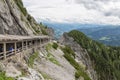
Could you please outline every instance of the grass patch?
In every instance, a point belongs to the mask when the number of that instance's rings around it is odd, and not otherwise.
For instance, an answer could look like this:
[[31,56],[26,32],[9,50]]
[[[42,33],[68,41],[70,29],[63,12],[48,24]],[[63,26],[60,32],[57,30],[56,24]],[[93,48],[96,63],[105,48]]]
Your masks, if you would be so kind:
[[38,54],[40,53],[36,52],[30,56],[28,62],[28,66],[33,67],[34,61],[38,56]]
[[56,51],[58,47],[58,44],[57,43],[53,43],[52,46]]
[[0,80],[16,80],[14,78],[10,77],[6,77],[5,72],[0,72]]
[[74,54],[75,55],[70,47],[69,46],[69,49],[67,45],[66,47],[62,48],[63,53],[64,51],[64,56],[69,62],[76,70],[75,75],[76,80],[80,78],[81,77],[85,78],[83,79],[86,80],[91,80],[89,76],[88,77],[87,73],[85,73],[84,69],[78,64],[72,56]]
[[50,52],[49,52],[53,46],[54,45],[49,43],[46,47],[46,51],[48,52],[47,57],[48,60],[55,64],[59,66],[62,66],[60,64]]
[[60,64],[54,57],[51,53],[48,53],[47,55],[47,59],[48,59],[53,63],[59,66],[62,66]]
[[46,51],[49,52],[51,50],[52,46],[50,43],[46,45]]
[[65,48],[62,48],[62,50],[64,53],[68,53],[69,55],[74,57],[75,59],[75,54],[73,50],[68,46],[66,44]]
[[23,74],[19,76],[21,77],[26,76],[28,74],[23,70],[20,72]]
[[45,29],[41,28],[41,30],[42,34],[47,35],[48,35],[48,34]]
[[40,72],[42,76],[43,76],[45,80],[52,80],[52,78],[48,75],[46,73]]

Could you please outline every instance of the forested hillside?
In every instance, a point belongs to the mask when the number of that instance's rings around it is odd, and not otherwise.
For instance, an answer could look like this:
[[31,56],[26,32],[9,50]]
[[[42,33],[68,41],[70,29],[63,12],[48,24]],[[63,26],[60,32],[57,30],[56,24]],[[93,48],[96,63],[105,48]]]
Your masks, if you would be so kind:
[[120,41],[119,43],[120,39],[120,35],[119,37],[120,33],[120,27],[118,26],[112,26],[108,25],[110,26],[103,26],[95,28],[96,27],[90,28],[86,28],[76,29],[82,32],[91,38],[98,41],[107,45],[116,46],[120,46]]
[[89,38],[85,35],[79,31],[75,30],[72,31],[67,34],[71,37],[73,37],[73,38],[78,44],[82,46],[82,48],[86,49],[89,54],[90,57],[92,61],[92,63],[94,67],[94,68],[97,72],[99,79],[100,80],[120,80],[120,47],[116,47],[106,46]]

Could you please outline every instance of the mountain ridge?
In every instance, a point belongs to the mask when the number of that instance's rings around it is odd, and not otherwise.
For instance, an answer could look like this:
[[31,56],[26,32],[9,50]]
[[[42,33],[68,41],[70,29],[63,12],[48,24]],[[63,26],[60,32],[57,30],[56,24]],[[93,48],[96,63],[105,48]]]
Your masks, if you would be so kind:
[[[120,47],[115,47],[107,46],[98,42],[95,41],[89,38],[84,34],[81,32],[77,30],[72,30],[74,31],[71,31],[67,34],[68,36],[73,38],[73,41],[77,42],[81,47],[87,51],[89,56],[90,56],[90,59],[92,63],[93,66],[94,64],[93,70],[95,70],[97,72],[98,80],[119,80],[119,67],[116,67],[120,64],[119,61],[119,49]],[[66,40],[66,42],[64,44],[68,42]],[[69,43],[69,46],[71,43],[73,42]],[[72,45],[71,47],[73,47]]]

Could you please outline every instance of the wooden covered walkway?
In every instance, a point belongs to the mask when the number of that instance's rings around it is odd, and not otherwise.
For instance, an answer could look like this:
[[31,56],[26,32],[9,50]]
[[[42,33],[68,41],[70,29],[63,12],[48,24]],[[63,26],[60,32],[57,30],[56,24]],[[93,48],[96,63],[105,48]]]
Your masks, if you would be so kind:
[[26,51],[29,49],[32,49],[30,50],[34,51],[39,48],[43,46],[50,41],[50,38],[47,36],[22,36],[8,35],[0,35],[0,57],[1,61],[3,59],[5,59],[13,55],[17,54],[21,52]]

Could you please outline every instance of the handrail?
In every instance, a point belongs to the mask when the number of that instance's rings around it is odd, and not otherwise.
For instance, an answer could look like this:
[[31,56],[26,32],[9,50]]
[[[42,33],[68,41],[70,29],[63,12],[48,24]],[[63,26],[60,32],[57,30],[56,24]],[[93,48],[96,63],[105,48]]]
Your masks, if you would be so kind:
[[4,59],[4,52],[0,52],[0,59]]
[[32,49],[36,48],[40,48],[40,47],[45,45],[50,41],[44,41],[39,44],[28,45],[15,49],[17,50],[13,49],[12,51],[0,52],[0,59],[4,59],[5,55],[7,57],[14,55],[18,53]]
[[0,56],[0,59],[3,59],[4,57],[5,56]]
[[4,54],[4,52],[0,52],[0,56],[2,54]]
[[6,51],[6,57],[10,56],[14,54],[15,54],[15,49],[11,50],[13,51]]
[[22,47],[16,49],[16,53],[22,52]]

